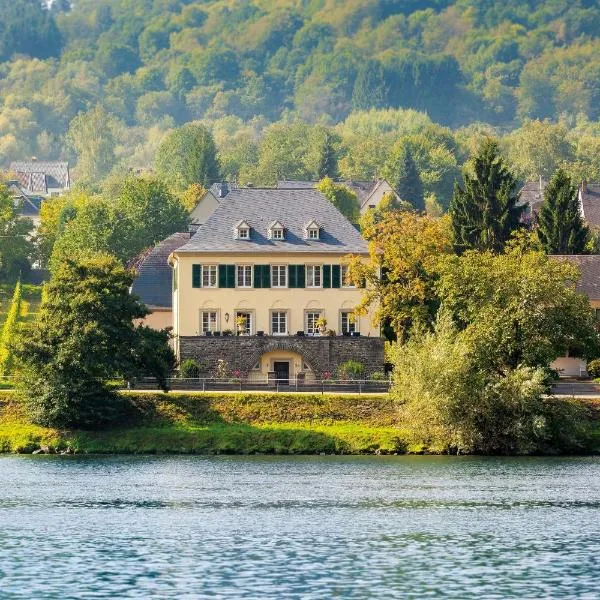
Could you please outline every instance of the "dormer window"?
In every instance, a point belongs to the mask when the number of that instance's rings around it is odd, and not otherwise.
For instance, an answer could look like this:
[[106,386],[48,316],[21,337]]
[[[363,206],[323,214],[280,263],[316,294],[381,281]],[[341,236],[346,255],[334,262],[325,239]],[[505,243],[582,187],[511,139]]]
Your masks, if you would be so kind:
[[237,223],[234,229],[234,238],[241,240],[250,240],[250,225],[244,220]]
[[321,225],[317,221],[313,219],[306,225],[304,229],[305,233],[305,238],[311,240],[316,240],[320,239],[320,235]]
[[270,224],[268,230],[268,238],[274,240],[285,240],[285,229],[283,225],[279,221],[275,221]]

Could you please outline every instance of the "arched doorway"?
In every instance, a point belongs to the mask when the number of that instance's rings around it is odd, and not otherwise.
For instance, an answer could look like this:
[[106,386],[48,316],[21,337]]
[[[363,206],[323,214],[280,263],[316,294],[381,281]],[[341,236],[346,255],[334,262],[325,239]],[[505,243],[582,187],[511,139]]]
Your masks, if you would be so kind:
[[268,380],[273,381],[277,380],[284,385],[299,382],[307,382],[315,380],[315,375],[313,369],[299,353],[290,350],[282,349],[274,349],[266,352],[262,354],[248,375],[249,381],[263,381]]

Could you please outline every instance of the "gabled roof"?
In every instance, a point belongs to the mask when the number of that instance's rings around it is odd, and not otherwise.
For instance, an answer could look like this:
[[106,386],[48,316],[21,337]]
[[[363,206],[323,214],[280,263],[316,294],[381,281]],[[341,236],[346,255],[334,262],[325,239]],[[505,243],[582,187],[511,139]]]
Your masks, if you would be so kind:
[[172,308],[172,269],[167,261],[170,254],[190,240],[190,233],[175,233],[152,248],[147,250],[135,259],[131,266],[138,273],[132,287],[132,293],[140,297],[143,302],[149,307],[164,308]]
[[591,300],[600,300],[600,255],[550,255],[549,259],[566,261],[579,267],[581,273],[581,277],[577,284],[577,290],[581,293],[585,294]]
[[[196,253],[291,253],[313,252],[349,254],[347,253],[368,253],[367,244],[356,229],[321,193],[314,189],[243,188],[230,191],[204,225],[202,225],[188,243],[178,249],[177,254]],[[250,240],[234,240],[231,231],[242,218],[252,225]],[[286,240],[268,240],[268,228],[270,223],[276,220],[286,224]],[[321,226],[320,240],[304,240],[304,229],[307,223],[315,218]]]
[[[357,196],[361,208],[364,206],[379,186],[387,182],[383,179],[368,181],[353,180],[335,181],[338,184],[344,185],[353,191]],[[315,188],[318,183],[317,181],[298,181],[282,180],[277,183],[277,188],[296,189],[306,189]]]
[[55,188],[66,189],[70,187],[70,178],[68,161],[34,161],[16,161],[11,163],[10,167],[10,171],[16,173],[20,183],[28,191],[45,193],[50,188]]
[[600,228],[600,184],[584,184],[580,187],[579,196],[582,213],[585,220],[591,228],[596,229]]
[[547,184],[545,181],[541,179],[537,181],[529,181],[524,184],[519,193],[518,205],[527,206],[527,218],[524,220],[531,220],[538,214],[544,199],[544,191]]

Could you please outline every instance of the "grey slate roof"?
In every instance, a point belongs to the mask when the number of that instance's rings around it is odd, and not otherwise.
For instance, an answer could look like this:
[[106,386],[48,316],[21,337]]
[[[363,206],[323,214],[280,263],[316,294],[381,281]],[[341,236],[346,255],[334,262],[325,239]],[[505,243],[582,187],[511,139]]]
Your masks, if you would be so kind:
[[[188,243],[178,249],[177,254],[202,252],[211,253],[262,253],[303,252],[364,253],[368,251],[366,242],[357,230],[321,193],[314,189],[243,188],[231,190],[204,225],[202,225]],[[322,226],[319,240],[304,239],[304,227],[314,218]],[[278,220],[285,228],[285,240],[268,240],[269,223]],[[234,226],[241,220],[247,221],[251,228],[249,240],[234,239]]]
[[138,274],[132,286],[132,293],[140,297],[143,302],[149,307],[172,308],[172,270],[167,261],[170,254],[189,241],[190,234],[186,232],[173,234],[145,253],[135,268]]
[[577,284],[577,290],[587,296],[591,300],[600,300],[600,255],[550,255],[549,258],[553,260],[562,260],[578,266],[581,272],[581,277]]
[[600,184],[587,184],[581,187],[579,195],[580,199],[581,207],[584,218],[591,228],[596,229],[600,228]]
[[10,170],[16,174],[22,186],[27,190],[31,192],[39,192],[46,193],[49,188],[57,188],[66,189],[70,187],[70,178],[68,161],[40,161],[34,160],[32,161],[16,161],[11,163]]
[[[356,194],[361,208],[365,204],[377,187],[381,184],[383,180],[368,181],[350,180],[346,180],[344,181],[336,181],[336,183],[344,185],[351,189]],[[314,181],[300,181],[282,180],[277,183],[277,188],[300,189],[307,189],[314,188],[318,182]]]

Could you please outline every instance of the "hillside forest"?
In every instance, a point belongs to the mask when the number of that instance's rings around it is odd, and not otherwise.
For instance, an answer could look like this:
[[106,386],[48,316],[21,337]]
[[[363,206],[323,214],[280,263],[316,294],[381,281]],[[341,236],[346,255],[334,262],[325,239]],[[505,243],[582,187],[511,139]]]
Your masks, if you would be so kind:
[[386,178],[396,184],[407,152],[416,165],[429,203],[446,209],[463,164],[485,136],[494,136],[519,180],[547,178],[561,165],[575,181],[600,179],[600,7],[595,0],[285,0],[54,0],[43,5],[37,0],[0,0],[3,17],[0,27],[0,166],[23,158],[68,159],[81,186],[93,186],[132,170],[158,169],[157,152],[171,131],[191,121],[200,121],[214,138],[216,159],[203,184],[221,178],[245,184],[270,185],[281,179],[319,179],[325,174],[344,179]]

